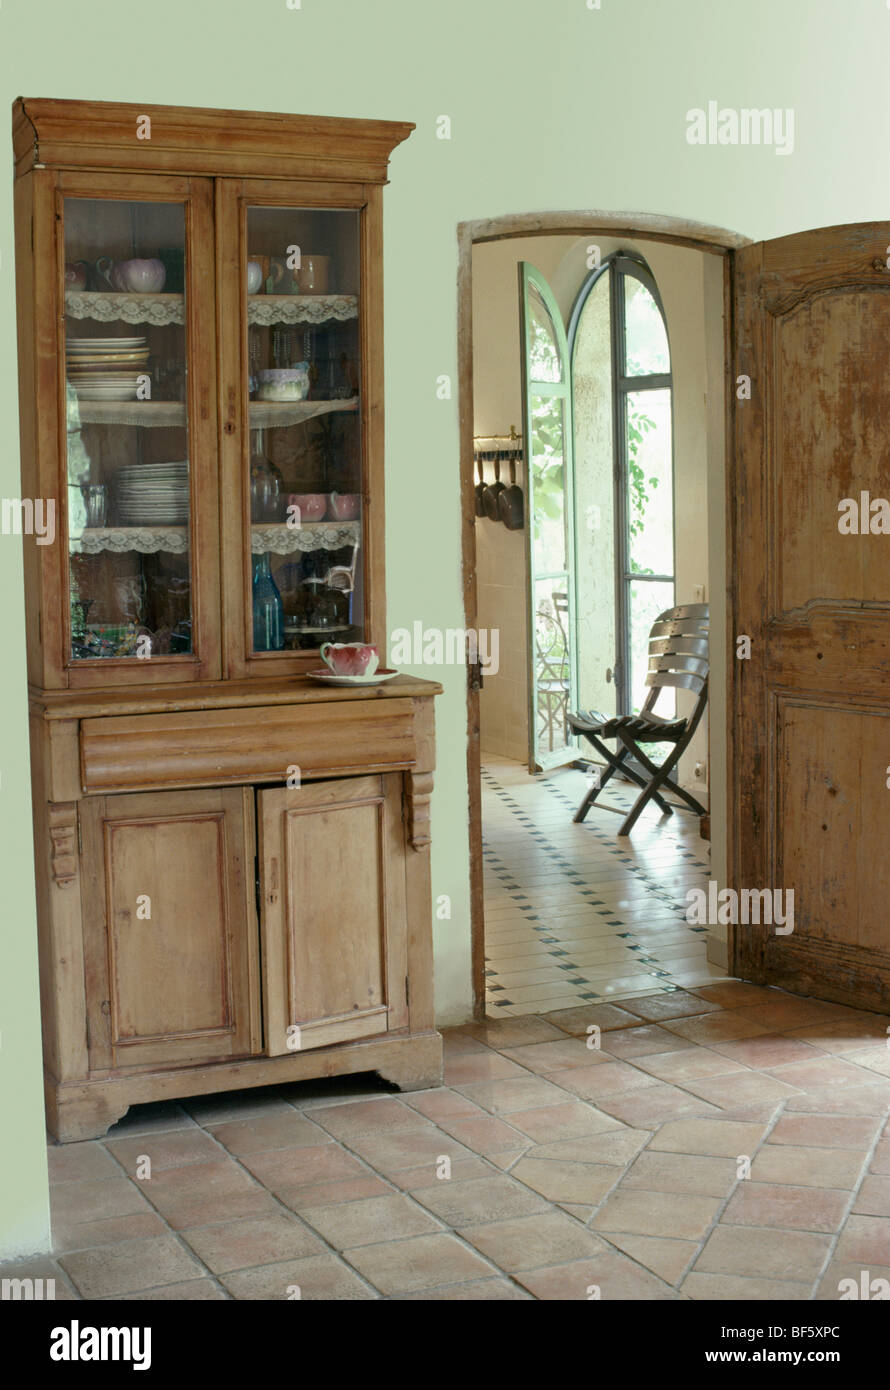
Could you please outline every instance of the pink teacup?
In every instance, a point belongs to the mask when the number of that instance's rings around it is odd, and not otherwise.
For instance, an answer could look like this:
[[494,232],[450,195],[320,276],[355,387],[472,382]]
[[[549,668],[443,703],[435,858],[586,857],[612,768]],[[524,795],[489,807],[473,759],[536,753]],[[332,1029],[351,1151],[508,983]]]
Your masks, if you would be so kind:
[[340,494],[333,492],[329,495],[328,508],[328,513],[331,519],[341,521],[348,521],[356,519],[359,515],[361,504],[361,494]]
[[323,494],[287,494],[287,506],[298,508],[298,514],[300,522],[314,522],[323,520],[327,505],[327,496]]
[[322,660],[335,675],[357,677],[375,675],[379,664],[379,653],[376,645],[357,643],[327,643],[322,644],[319,654]]

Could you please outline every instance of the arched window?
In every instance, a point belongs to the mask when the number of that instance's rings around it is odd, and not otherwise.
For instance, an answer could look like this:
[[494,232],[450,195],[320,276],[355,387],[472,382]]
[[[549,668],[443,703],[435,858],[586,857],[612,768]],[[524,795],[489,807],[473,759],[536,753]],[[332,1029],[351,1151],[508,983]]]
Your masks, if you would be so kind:
[[578,636],[578,704],[607,714],[639,711],[645,698],[649,630],[658,613],[674,604],[674,527],[671,358],[664,311],[654,278],[642,258],[621,252],[606,259],[586,280],[575,302],[568,329],[574,442]]

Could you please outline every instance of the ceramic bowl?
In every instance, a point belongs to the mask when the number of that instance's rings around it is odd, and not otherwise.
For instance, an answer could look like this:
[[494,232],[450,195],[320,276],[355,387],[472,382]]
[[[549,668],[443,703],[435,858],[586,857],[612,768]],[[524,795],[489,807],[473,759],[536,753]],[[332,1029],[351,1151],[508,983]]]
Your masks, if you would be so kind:
[[327,497],[323,494],[289,494],[286,499],[288,507],[295,507],[299,509],[299,518],[301,522],[315,522],[323,519],[327,508]]
[[166,279],[166,269],[159,259],[135,259],[115,263],[113,276],[122,290],[134,293],[157,293],[161,291]]
[[333,491],[328,498],[328,514],[331,519],[341,521],[350,521],[355,519],[359,516],[361,505],[361,494],[339,494]]

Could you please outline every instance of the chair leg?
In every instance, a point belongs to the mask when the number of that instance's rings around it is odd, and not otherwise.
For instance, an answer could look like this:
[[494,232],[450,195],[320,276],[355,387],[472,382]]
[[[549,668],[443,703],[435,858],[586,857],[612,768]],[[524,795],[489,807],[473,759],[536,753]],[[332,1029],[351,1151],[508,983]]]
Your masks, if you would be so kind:
[[583,822],[588,811],[613,774],[622,763],[627,756],[627,750],[623,748],[612,753],[599,741],[591,735],[584,735],[602,757],[606,759],[607,765],[598,783],[588,791],[573,818],[573,822],[578,823]]
[[[669,776],[679,756],[681,749],[677,745],[661,767],[657,768],[634,742],[629,735],[622,735],[622,740],[628,752],[632,753],[648,771],[652,772],[652,779],[646,786],[619,830],[619,836],[627,836],[647,803],[652,798],[657,798],[658,790],[669,780]],[[673,808],[669,808],[671,814]]]

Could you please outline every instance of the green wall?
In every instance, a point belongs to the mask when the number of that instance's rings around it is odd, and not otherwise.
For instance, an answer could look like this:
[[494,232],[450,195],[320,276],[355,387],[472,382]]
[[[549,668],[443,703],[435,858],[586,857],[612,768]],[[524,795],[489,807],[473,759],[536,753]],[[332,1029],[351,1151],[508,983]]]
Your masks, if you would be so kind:
[[[715,222],[759,238],[837,222],[877,219],[890,213],[888,180],[890,13],[884,0],[671,0],[548,0],[304,0],[298,10],[281,0],[156,0],[142,5],[104,0],[3,0],[0,9],[0,108],[19,95],[226,107],[413,120],[419,128],[394,155],[385,203],[389,594],[391,627],[461,627],[456,362],[456,225],[461,220],[531,210],[638,209]],[[23,1252],[46,1246],[47,1220],[28,789],[21,553],[17,538],[0,536],[0,591],[4,599],[0,764],[3,965],[0,986],[0,1253]],[[452,899],[452,918],[436,922],[437,995],[442,1022],[465,1018],[470,1002],[463,677],[453,668],[437,673],[447,690],[438,703],[439,766],[434,807],[433,892]],[[0,496],[18,496],[11,156],[6,144],[7,177],[0,190]],[[686,112],[713,99],[725,107],[794,107],[796,145],[788,158],[766,148],[688,146]],[[449,373],[456,385],[451,402],[436,399],[436,378]],[[436,119],[450,116],[452,140],[436,139]]]

